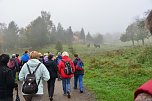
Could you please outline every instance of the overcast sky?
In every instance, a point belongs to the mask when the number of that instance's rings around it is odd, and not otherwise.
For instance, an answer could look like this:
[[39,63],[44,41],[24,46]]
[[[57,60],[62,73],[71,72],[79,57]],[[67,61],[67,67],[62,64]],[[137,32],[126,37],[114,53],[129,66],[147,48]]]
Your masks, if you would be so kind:
[[70,26],[72,27],[73,31],[78,31],[83,27],[85,31],[86,35],[88,31],[93,34],[97,33],[99,32],[103,34],[108,32],[112,33],[113,32],[124,32],[128,24],[129,24],[134,21],[134,19],[138,16],[144,15],[144,12],[148,10],[148,9],[152,9],[152,0],[0,0],[0,22],[8,24],[12,20],[16,22],[19,27],[23,27],[27,26],[30,22],[39,16],[41,11],[43,10],[49,12],[50,12],[52,21],[53,21],[56,26],[59,21],[65,29],[69,27]]

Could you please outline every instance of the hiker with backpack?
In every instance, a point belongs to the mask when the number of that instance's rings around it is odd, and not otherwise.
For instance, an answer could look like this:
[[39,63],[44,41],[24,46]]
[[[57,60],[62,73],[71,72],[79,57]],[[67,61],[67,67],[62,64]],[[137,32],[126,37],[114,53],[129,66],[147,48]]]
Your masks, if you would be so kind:
[[48,81],[50,78],[49,72],[48,71],[44,64],[42,63],[38,60],[39,56],[39,53],[36,51],[32,51],[30,54],[30,60],[28,60],[28,62],[24,64],[19,74],[19,80],[22,81],[23,81],[22,90],[24,99],[27,101],[42,101],[43,91],[43,80],[46,81]]
[[70,83],[70,79],[72,78],[75,71],[74,65],[73,62],[69,57],[69,56],[68,52],[64,51],[62,54],[62,58],[60,62],[59,63],[58,67],[58,71],[61,77],[62,81],[62,85],[64,94],[62,95],[67,95],[68,99],[69,98],[71,97],[70,92],[71,88]]
[[78,56],[78,54],[74,54],[74,58],[75,58],[73,62],[75,67],[74,80],[74,89],[77,89],[78,80],[79,82],[79,87],[80,93],[83,93],[83,78],[84,72],[83,65],[84,65],[82,61]]
[[1,54],[3,55],[0,55],[0,101],[13,101],[13,89],[18,87],[17,82],[16,84],[14,79],[12,70],[8,68],[7,64],[9,60],[10,56],[9,58],[9,55],[5,54]]
[[16,73],[19,69],[19,67],[18,63],[16,59],[16,54],[12,54],[12,58],[9,60],[8,64],[7,64],[9,68],[13,71],[13,75],[15,81],[16,78]]
[[50,74],[50,79],[47,81],[48,85],[48,92],[50,101],[54,100],[53,99],[54,90],[56,78],[58,77],[57,73],[58,75],[58,69],[56,61],[55,63],[55,58],[53,54],[49,54],[48,56],[48,60],[45,64],[45,65],[47,68]]

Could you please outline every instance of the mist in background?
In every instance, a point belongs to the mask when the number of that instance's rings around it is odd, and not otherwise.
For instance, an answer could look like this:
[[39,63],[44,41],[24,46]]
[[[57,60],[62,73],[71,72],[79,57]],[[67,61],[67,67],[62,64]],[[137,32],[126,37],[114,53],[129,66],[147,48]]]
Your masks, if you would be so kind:
[[131,23],[137,16],[143,16],[145,11],[152,8],[152,1],[150,0],[0,0],[0,14],[1,14],[0,18],[0,22],[9,24],[8,23],[13,20],[17,23],[19,27],[23,27],[27,26],[30,22],[39,16],[42,10],[50,12],[53,23],[57,26],[58,22],[60,22],[61,23],[63,27],[68,28],[70,25],[74,31],[80,30],[83,26],[86,32],[90,32],[92,34],[99,33],[99,32],[103,34],[108,33],[124,32],[127,26],[127,25]]

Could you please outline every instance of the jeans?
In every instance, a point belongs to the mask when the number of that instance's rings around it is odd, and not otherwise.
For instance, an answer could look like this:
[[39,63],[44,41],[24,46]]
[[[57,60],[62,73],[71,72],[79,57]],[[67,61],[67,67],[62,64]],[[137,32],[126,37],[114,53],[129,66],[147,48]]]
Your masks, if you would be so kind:
[[83,91],[83,75],[76,75],[78,76],[74,76],[74,89],[77,89],[78,79],[79,81],[79,87],[80,91]]
[[48,91],[49,97],[53,97],[54,92],[55,82],[56,78],[52,78],[54,79],[49,79],[51,80],[47,81],[48,85]]
[[64,94],[67,94],[67,92],[70,92],[70,78],[62,78],[62,85]]

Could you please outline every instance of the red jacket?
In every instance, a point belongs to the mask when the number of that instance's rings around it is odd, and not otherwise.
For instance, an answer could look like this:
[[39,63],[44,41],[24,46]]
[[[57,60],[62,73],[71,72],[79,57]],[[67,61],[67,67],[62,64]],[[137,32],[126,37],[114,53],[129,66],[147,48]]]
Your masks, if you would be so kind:
[[[62,60],[64,60],[59,62],[58,67],[58,71],[62,79],[63,78],[71,78],[73,75],[75,71],[74,64],[72,60],[67,56],[63,56],[62,59]],[[70,63],[72,67],[73,74],[68,75],[66,74],[65,74],[64,70],[65,66],[64,62],[63,61],[67,62],[68,61],[70,61]]]
[[148,81],[142,85],[135,91],[134,95],[134,99],[139,95],[137,94],[144,93],[148,94],[152,96],[152,80],[150,80]]

